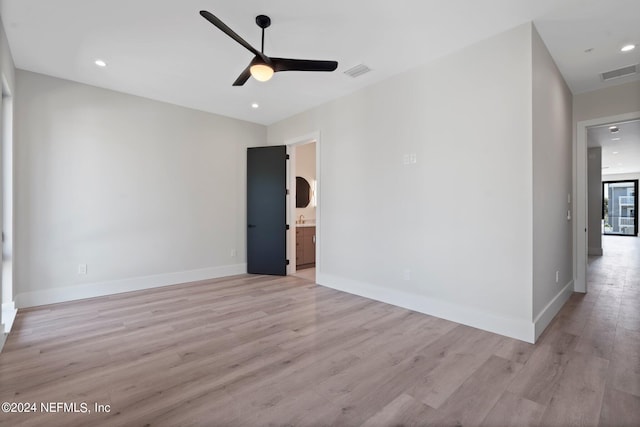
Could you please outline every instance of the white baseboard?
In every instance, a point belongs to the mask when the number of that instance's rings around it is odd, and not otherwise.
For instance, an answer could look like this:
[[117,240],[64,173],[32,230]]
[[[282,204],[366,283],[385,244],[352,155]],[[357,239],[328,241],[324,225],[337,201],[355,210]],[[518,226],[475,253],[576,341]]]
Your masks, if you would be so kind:
[[246,263],[240,264],[206,268],[194,270],[130,278],[118,280],[92,283],[20,293],[16,295],[16,304],[18,308],[23,308],[50,304],[109,295],[184,283],[230,276],[241,274],[245,274],[247,270]]
[[589,247],[588,250],[588,255],[595,256],[602,256],[603,254],[603,249],[601,246],[600,248],[594,247]]
[[441,318],[502,335],[531,343],[534,343],[534,324],[526,319],[504,317],[472,308],[401,291],[381,287],[366,283],[322,273],[317,273],[316,282],[321,285],[349,293]]
[[15,319],[17,312],[17,308],[16,310],[15,305],[12,301],[11,303],[3,303],[1,307],[2,313],[2,323],[0,323],[0,353],[3,348],[7,338]]
[[[0,333],[0,352],[2,352],[3,347],[6,341],[6,339],[8,335],[7,333]],[[1,324],[0,324],[1,327],[3,325]]]
[[2,322],[4,325],[4,329],[0,328],[0,332],[4,331],[5,333],[9,333],[11,329],[17,313],[17,309],[13,301],[9,303],[2,304]]
[[566,302],[570,297],[574,290],[574,282],[572,279],[568,284],[563,287],[558,293],[547,305],[534,320],[535,330],[535,340],[537,340],[542,333],[562,308]]

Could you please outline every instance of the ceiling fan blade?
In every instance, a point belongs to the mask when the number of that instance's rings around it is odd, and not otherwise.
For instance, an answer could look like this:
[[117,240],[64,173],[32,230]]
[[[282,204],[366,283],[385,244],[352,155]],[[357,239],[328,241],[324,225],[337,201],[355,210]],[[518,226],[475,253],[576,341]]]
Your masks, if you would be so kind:
[[201,16],[206,19],[234,40],[243,46],[255,55],[260,57],[266,62],[268,62],[268,58],[259,51],[257,50],[231,29],[218,18],[214,15],[207,11],[200,11]]
[[234,80],[233,86],[243,86],[250,77],[251,76],[250,71],[250,66],[249,64],[243,71],[235,81]]
[[281,58],[270,58],[271,62],[273,65],[274,71],[278,72],[283,71],[323,71],[327,72],[334,71],[338,65],[337,61],[308,60]]

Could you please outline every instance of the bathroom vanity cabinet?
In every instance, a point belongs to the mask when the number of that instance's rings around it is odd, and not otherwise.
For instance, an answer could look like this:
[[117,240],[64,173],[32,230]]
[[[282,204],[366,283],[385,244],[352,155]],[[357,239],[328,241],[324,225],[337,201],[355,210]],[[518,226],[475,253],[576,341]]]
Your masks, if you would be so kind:
[[315,267],[315,256],[316,254],[315,245],[316,237],[315,239],[316,227],[314,226],[296,226],[296,268],[301,269]]

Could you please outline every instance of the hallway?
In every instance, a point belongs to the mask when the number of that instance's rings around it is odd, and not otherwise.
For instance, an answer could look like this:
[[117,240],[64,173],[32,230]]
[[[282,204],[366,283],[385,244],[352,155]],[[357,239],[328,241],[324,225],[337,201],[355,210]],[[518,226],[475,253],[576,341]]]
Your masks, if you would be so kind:
[[[603,359],[602,372],[607,372],[602,407],[600,417],[601,425],[637,425],[640,419],[640,238],[621,236],[603,236],[603,245],[604,255],[600,257],[589,257],[587,281],[588,291],[586,295],[574,294],[542,339],[548,339],[559,331],[576,336],[575,352]],[[582,374],[588,377],[594,373],[586,370]]]

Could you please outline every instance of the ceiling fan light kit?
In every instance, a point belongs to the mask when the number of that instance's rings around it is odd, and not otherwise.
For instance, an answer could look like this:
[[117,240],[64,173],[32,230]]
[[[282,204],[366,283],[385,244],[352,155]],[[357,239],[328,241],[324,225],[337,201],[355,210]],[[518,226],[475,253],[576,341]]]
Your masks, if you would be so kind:
[[252,65],[250,65],[250,73],[253,78],[261,82],[265,82],[271,79],[274,73],[273,68],[268,65],[260,60],[261,59],[257,57],[252,60]]
[[238,43],[255,55],[248,66],[243,71],[233,84],[235,86],[242,86],[251,77],[259,81],[264,82],[270,80],[275,72],[288,71],[319,71],[330,72],[336,70],[338,63],[335,61],[313,60],[307,60],[283,58],[273,58],[269,57],[264,54],[264,30],[270,26],[271,22],[270,18],[265,15],[258,15],[256,18],[256,23],[262,30],[262,38],[261,51],[257,50],[232,30],[218,18],[209,12],[202,10],[199,14]]

